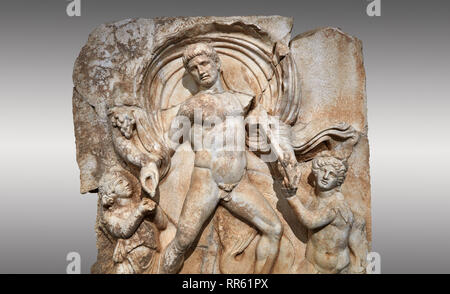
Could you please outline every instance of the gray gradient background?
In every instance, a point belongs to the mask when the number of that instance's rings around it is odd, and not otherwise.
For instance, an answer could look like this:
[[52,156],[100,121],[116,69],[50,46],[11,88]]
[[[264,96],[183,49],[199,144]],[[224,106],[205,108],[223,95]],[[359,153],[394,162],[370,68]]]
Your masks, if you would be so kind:
[[381,253],[382,273],[450,273],[450,190],[449,116],[450,40],[450,1],[382,1],[382,16],[369,18],[365,11],[368,0],[293,1],[177,1],[82,1],[82,16],[69,18],[65,12],[67,0],[55,1],[1,1],[0,6],[0,126],[1,130],[0,149],[0,273],[64,273],[68,251],[78,251],[82,257],[82,272],[87,274],[96,257],[94,226],[96,210],[96,195],[79,195],[79,174],[76,162],[71,100],[73,63],[90,32],[101,23],[132,17],[219,15],[281,15],[295,17],[293,35],[322,26],[335,26],[363,40],[367,78],[373,225],[373,250]]

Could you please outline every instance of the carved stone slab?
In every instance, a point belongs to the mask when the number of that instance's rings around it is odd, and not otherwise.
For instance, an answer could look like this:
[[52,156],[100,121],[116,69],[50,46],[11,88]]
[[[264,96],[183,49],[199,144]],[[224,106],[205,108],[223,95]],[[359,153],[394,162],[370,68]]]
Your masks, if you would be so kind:
[[[97,262],[91,267],[94,273],[363,273],[371,239],[369,155],[364,66],[361,41],[335,28],[321,28],[291,38],[293,19],[280,16],[245,16],[239,17],[187,17],[125,20],[101,25],[90,34],[74,65],[73,110],[81,193],[99,193],[98,212],[96,227],[98,254]],[[174,129],[178,118],[186,118],[189,126],[186,136],[174,139]],[[217,144],[218,138],[235,137],[242,141],[231,145],[242,149],[227,149],[231,143]],[[201,129],[202,148],[195,146],[196,125]],[[203,112],[197,122],[197,110]]]

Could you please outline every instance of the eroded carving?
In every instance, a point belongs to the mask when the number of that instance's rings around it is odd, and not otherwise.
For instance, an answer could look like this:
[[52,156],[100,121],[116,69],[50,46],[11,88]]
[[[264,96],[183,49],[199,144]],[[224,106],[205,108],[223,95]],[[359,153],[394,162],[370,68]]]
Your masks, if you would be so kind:
[[[318,156],[312,162],[312,172],[314,179],[314,186],[315,202],[307,209],[295,195],[295,190],[287,189],[288,202],[301,223],[307,227],[309,231],[308,242],[306,248],[306,257],[302,265],[305,272],[314,272],[327,274],[344,273],[364,273],[366,263],[365,259],[368,252],[367,243],[364,230],[365,222],[361,217],[354,214],[347,203],[341,190],[348,168],[346,160],[341,160],[335,157],[327,156]],[[355,254],[356,261],[351,267],[350,250]]]
[[105,25],[94,31],[74,66],[74,117],[77,142],[77,158],[80,165],[82,192],[98,190],[99,198],[98,242],[99,256],[91,271],[102,273],[363,273],[370,242],[370,196],[369,192],[367,130],[365,114],[364,75],[359,40],[331,28],[314,31],[290,40],[291,19],[280,17],[200,18],[131,20]]
[[[162,260],[161,269],[162,273],[175,273],[181,268],[185,253],[197,237],[206,220],[212,215],[218,205],[222,205],[237,217],[243,219],[258,229],[261,234],[256,250],[255,273],[270,273],[278,253],[282,230],[282,226],[276,214],[263,197],[249,180],[246,174],[247,160],[244,146],[238,145],[244,143],[245,133],[245,124],[243,119],[245,115],[245,110],[252,101],[244,95],[224,90],[220,77],[220,59],[212,47],[204,43],[197,43],[189,46],[185,49],[183,60],[186,70],[193,77],[200,91],[180,105],[177,116],[185,117],[190,120],[192,128],[189,140],[195,153],[194,168],[189,188],[178,223],[177,234],[166,250]],[[195,111],[199,111],[199,119],[195,121]]]
[[[114,263],[113,273],[133,274],[138,273],[150,272],[156,261],[157,252],[160,250],[159,237],[159,230],[165,229],[167,222],[165,215],[157,208],[157,204],[149,198],[142,198],[141,187],[137,179],[129,172],[121,170],[105,173],[102,177],[99,184],[99,193],[101,224],[113,237],[117,239],[112,258]],[[149,221],[150,216],[153,222]]]

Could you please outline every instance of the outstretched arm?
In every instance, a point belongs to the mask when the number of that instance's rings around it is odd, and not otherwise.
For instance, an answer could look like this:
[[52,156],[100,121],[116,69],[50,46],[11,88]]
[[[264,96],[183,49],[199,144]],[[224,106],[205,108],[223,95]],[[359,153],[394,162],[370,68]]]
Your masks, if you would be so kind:
[[298,186],[301,174],[300,169],[300,165],[297,161],[294,151],[290,141],[291,133],[291,127],[283,122],[277,117],[269,115],[263,107],[259,107],[252,112],[253,120],[256,118],[259,123],[260,127],[261,136],[266,138],[270,148],[270,152],[275,155],[276,159],[278,162],[278,169],[284,178],[283,182],[284,186],[294,189]]
[[153,161],[151,157],[147,154],[143,153],[136,145],[133,141],[124,137],[118,129],[113,129],[112,131],[114,147],[119,154],[123,158],[127,161],[136,166],[141,167],[146,165]]
[[137,107],[131,106],[120,106],[111,108],[108,112],[112,127],[112,135],[114,147],[121,157],[134,165],[141,167],[146,165],[150,162],[156,160],[156,157],[148,152],[144,152],[145,148],[137,135],[137,120],[135,116],[135,112],[144,111]]
[[311,211],[304,207],[300,200],[295,196],[293,196],[286,199],[293,210],[295,214],[300,221],[302,223],[309,229],[314,229],[325,226],[330,223],[335,219],[336,215],[335,210],[327,208],[315,211]]
[[148,117],[144,110],[134,106],[122,106],[109,109],[109,116],[113,127],[112,130],[113,143],[116,150],[122,158],[134,165],[141,168],[140,173],[140,179],[143,189],[153,198],[160,178],[160,170],[163,161],[171,161],[168,159],[162,159],[162,157],[167,156],[169,152],[169,148],[164,143],[163,133],[164,129],[164,121],[157,114],[153,114],[154,117]]

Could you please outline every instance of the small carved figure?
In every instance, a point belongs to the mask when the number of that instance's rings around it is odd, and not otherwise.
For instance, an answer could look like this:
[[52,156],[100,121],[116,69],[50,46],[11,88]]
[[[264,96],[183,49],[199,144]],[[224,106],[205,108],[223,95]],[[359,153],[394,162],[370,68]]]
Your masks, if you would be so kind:
[[[345,178],[348,169],[346,161],[330,156],[324,156],[313,159],[312,164],[312,173],[314,177],[315,191],[317,201],[314,209],[307,209],[296,195],[296,190],[288,188],[288,196],[287,200],[300,222],[309,229],[308,240],[306,250],[306,258],[301,266],[307,273],[363,273],[365,269],[365,260],[367,253],[367,240],[365,240],[365,220],[353,213],[340,190]],[[352,266],[350,252],[354,253],[356,260]]]
[[[126,273],[130,274],[147,272],[152,269],[155,261],[155,254],[159,249],[159,229],[163,229],[166,224],[166,219],[162,212],[158,210],[155,202],[150,199],[146,198],[141,199],[141,187],[137,179],[130,173],[124,170],[107,172],[100,180],[99,193],[101,208],[101,223],[106,230],[117,240],[113,255],[114,266],[113,273]],[[153,213],[153,223],[145,219]]]

